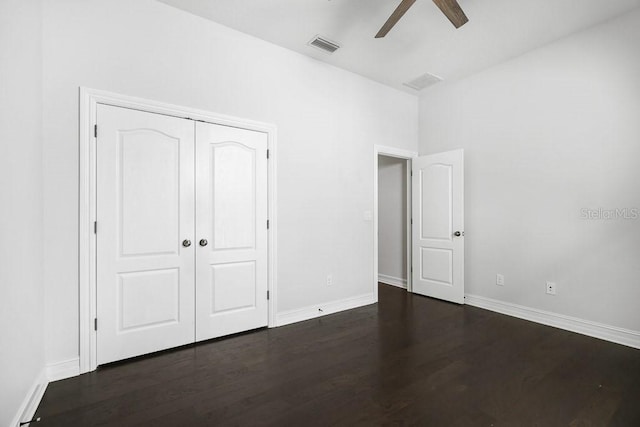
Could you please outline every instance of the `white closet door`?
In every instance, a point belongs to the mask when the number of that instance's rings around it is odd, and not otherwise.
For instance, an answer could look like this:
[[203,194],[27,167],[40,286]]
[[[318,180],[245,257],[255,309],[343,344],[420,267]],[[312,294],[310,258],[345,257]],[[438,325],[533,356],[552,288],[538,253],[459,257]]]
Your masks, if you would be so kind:
[[194,123],[188,120],[111,106],[99,105],[97,112],[98,133],[97,150],[97,362],[102,364],[194,342],[194,252],[196,245],[192,244],[194,228]]
[[267,287],[267,137],[265,133],[199,122],[196,126],[196,243],[197,247],[196,296],[196,340],[199,341],[266,326],[268,322]]

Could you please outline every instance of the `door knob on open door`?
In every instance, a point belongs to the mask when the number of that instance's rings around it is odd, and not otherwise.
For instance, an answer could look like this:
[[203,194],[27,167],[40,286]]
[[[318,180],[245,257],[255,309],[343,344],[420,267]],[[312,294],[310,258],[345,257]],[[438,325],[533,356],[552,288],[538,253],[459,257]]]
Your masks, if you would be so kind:
[[455,238],[456,237],[464,236],[464,232],[456,231],[454,234]]

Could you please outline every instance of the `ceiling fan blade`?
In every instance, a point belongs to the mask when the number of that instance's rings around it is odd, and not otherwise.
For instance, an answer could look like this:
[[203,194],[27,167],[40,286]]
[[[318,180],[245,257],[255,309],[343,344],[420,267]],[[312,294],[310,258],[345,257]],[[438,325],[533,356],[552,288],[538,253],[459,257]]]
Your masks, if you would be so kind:
[[402,0],[402,1],[385,23],[376,35],[375,38],[381,38],[385,36],[395,25],[415,2],[417,0]]
[[432,0],[446,16],[456,28],[460,28],[461,26],[468,22],[468,19],[464,12],[456,0]]

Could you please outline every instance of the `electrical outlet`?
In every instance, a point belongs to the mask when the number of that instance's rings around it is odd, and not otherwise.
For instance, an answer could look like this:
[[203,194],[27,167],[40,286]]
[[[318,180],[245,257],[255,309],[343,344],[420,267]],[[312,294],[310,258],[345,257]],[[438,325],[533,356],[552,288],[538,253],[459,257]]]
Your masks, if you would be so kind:
[[497,274],[496,277],[496,285],[500,286],[504,286],[504,275],[500,274]]
[[546,284],[546,293],[550,295],[556,295],[556,283],[547,281]]
[[327,274],[326,282],[327,286],[332,286],[332,276],[330,273],[328,276]]

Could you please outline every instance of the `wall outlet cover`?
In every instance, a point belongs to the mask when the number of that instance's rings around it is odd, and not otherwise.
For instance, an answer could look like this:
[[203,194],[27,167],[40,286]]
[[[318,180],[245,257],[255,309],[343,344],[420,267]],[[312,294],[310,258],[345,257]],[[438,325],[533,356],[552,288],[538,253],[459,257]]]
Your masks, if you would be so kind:
[[556,295],[557,287],[556,288],[556,283],[547,281],[546,284],[546,293],[550,295]]

